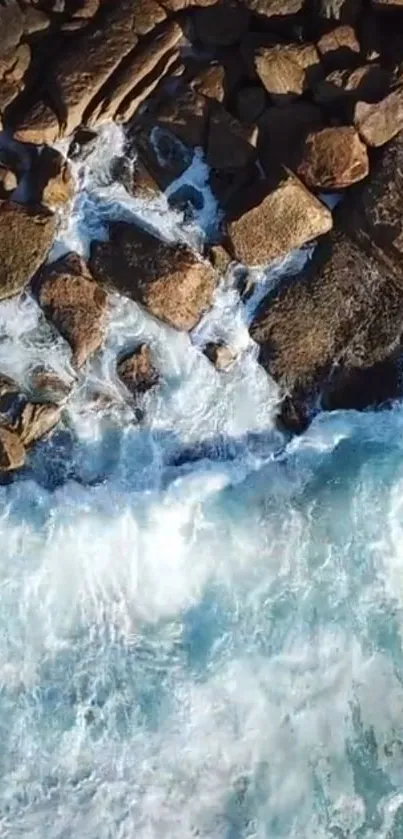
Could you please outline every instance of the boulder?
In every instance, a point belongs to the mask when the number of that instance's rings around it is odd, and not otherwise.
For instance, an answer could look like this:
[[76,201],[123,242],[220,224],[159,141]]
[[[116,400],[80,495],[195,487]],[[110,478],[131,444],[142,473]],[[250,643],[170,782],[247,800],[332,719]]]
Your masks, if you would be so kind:
[[107,305],[107,297],[105,291],[94,280],[84,262],[75,254],[69,254],[56,262],[44,267],[39,276],[37,294],[38,301],[46,316],[69,344],[72,350],[74,362],[79,369],[101,346],[103,340]]
[[255,123],[262,115],[266,108],[267,102],[267,97],[264,89],[260,85],[254,84],[249,84],[240,88],[236,96],[236,103],[235,108],[237,117],[241,122],[248,123]]
[[237,355],[235,349],[222,342],[210,342],[204,347],[203,351],[208,360],[220,371],[226,371],[235,362]]
[[17,178],[14,171],[13,171],[7,167],[0,164],[0,199],[8,198],[10,193],[12,193],[17,186]]
[[192,18],[194,38],[208,48],[228,47],[240,42],[248,28],[249,20],[249,14],[246,6],[236,2],[222,0],[213,6],[196,10]]
[[18,434],[7,428],[0,425],[0,472],[11,472],[20,468],[24,465],[26,455],[25,448]]
[[119,360],[117,367],[118,376],[126,387],[130,392],[132,396],[136,397],[148,391],[158,383],[159,376],[153,364],[151,351],[148,345],[144,343],[136,348],[133,352]]
[[156,114],[158,125],[162,128],[175,135],[178,139],[189,147],[204,146],[207,132],[209,104],[205,97],[188,87],[184,87],[173,97],[168,97]]
[[191,81],[191,87],[197,91],[197,93],[221,103],[224,102],[226,95],[226,74],[225,67],[221,64],[212,64],[199,72]]
[[365,178],[369,171],[369,163],[367,149],[358,134],[352,126],[338,126],[324,129],[310,133],[306,141],[303,157],[298,169],[298,175],[308,187],[318,190],[341,190]]
[[330,71],[357,64],[360,53],[360,45],[353,27],[346,25],[342,25],[324,34],[317,43],[317,49],[319,54],[326,69]]
[[46,208],[39,206],[24,206],[8,201],[0,201],[0,299],[8,297],[21,291],[45,260],[53,241],[55,229],[55,218]]
[[[118,113],[127,98],[135,97],[140,105],[144,97],[139,97],[139,86],[147,88],[146,95],[157,85],[164,74],[159,66],[163,57],[173,49],[183,35],[182,27],[176,21],[171,21],[163,23],[156,36],[145,44],[141,44],[129,56],[124,63],[115,73],[111,84],[106,86],[104,93],[93,110],[89,121],[92,126],[112,120]],[[161,65],[165,69],[165,62]]]
[[54,370],[42,366],[38,366],[31,371],[30,378],[30,389],[41,402],[52,402],[58,404],[64,402],[71,392],[73,381],[60,377]]
[[[69,42],[69,48],[62,51],[49,70],[49,94],[58,119],[58,130],[53,140],[59,135],[70,134],[82,123],[85,114],[89,117],[91,110],[91,104],[103,86],[122,61],[138,43],[139,36],[145,34],[166,17],[166,12],[153,0],[139,0],[135,3],[130,0],[120,0],[120,2],[109,4],[105,12],[102,29],[88,27],[79,37]],[[26,115],[22,125],[18,127],[16,135],[19,139],[27,141],[27,130],[31,126],[31,143],[40,126],[48,123],[48,106],[41,101],[34,104]]]
[[44,437],[58,424],[61,414],[61,409],[59,405],[48,403],[38,403],[26,402],[21,412],[15,429],[17,432],[21,443],[27,448]]
[[[21,142],[39,145],[55,143],[59,136],[60,130],[59,121],[55,113],[44,100],[39,99],[27,110],[14,131],[14,138]],[[0,100],[1,98],[1,83],[0,85]],[[18,96],[18,89],[16,94]]]
[[178,329],[190,330],[196,325],[202,314],[211,304],[216,283],[215,272],[210,264],[203,261],[186,245],[165,243],[149,232],[133,224],[122,222],[113,222],[109,224],[110,242],[94,242],[91,247],[91,268],[95,277],[116,290],[130,297],[143,306],[153,316]]
[[206,161],[212,169],[232,169],[243,168],[256,158],[256,151],[257,131],[251,130],[240,123],[232,116],[218,103],[214,103],[214,107],[211,107],[208,131],[206,154]]
[[319,104],[337,113],[346,115],[348,119],[352,116],[355,104],[362,99],[368,102],[376,102],[384,96],[389,87],[389,74],[378,64],[367,64],[352,70],[337,70],[328,75],[325,79],[318,82],[315,86],[313,93],[315,101]]
[[341,212],[343,225],[350,235],[368,252],[376,252],[378,258],[383,261],[401,283],[403,263],[403,138],[400,133],[385,149],[381,157],[371,170],[369,178],[362,186],[355,188],[350,198],[341,208]]
[[254,61],[256,72],[270,96],[278,104],[287,104],[300,96],[314,84],[322,74],[322,69],[318,52],[313,44],[278,44],[272,47],[261,47],[255,52]]
[[30,186],[37,201],[41,201],[44,205],[52,209],[62,206],[73,199],[74,191],[74,181],[69,164],[65,157],[56,150],[46,145],[40,152],[34,163],[31,177]]
[[258,120],[259,132],[258,153],[263,166],[268,176],[277,171],[281,164],[288,166],[293,170],[297,167],[301,160],[306,138],[310,132],[319,129],[323,126],[323,116],[319,107],[308,102],[297,102],[281,108],[274,106],[268,107]]
[[291,17],[291,18],[301,12],[305,4],[305,0],[242,0],[247,7],[253,13],[272,20]]
[[356,105],[354,115],[354,123],[360,135],[367,145],[374,147],[378,147],[387,143],[403,129],[403,87],[392,92],[380,102],[371,104],[367,102],[359,101]]
[[328,232],[332,226],[332,216],[329,210],[307,190],[300,180],[290,172],[285,172],[280,183],[256,205],[228,225],[228,250],[233,258],[247,265],[262,265],[286,256],[289,252]]
[[[396,283],[386,269],[339,231],[335,232],[319,246],[307,268],[297,277],[283,281],[263,302],[251,327],[251,335],[260,347],[260,361],[272,377],[279,383],[283,393],[288,393],[297,417],[305,414],[300,405],[310,406],[317,398],[317,393],[326,389],[332,381],[334,399],[334,369],[343,374],[344,388],[350,374],[356,376],[357,371],[366,371],[389,358],[399,345],[403,326],[403,287]],[[365,406],[375,402],[373,393],[367,392],[363,401]],[[346,407],[340,395],[339,407]]]
[[79,8],[74,11],[73,17],[75,18],[87,20],[94,18],[98,11],[100,6],[100,0],[81,0]]

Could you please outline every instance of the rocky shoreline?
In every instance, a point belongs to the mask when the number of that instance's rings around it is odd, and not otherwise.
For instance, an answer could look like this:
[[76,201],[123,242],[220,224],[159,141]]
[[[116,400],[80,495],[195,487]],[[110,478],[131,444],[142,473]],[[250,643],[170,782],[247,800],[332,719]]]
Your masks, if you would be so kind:
[[[403,327],[403,7],[401,0],[201,0],[192,4],[181,0],[0,0],[0,299],[31,292],[49,322],[68,343],[77,372],[102,348],[109,292],[119,292],[174,329],[190,332],[210,307],[222,275],[233,262],[250,269],[284,259],[290,251],[320,242],[302,271],[283,280],[263,299],[249,330],[259,349],[259,361],[280,386],[279,420],[289,431],[302,431],[315,411],[385,405],[401,394],[401,339]],[[151,199],[165,191],[170,205],[192,215],[204,198],[190,186],[170,188],[190,165],[196,150],[209,168],[209,187],[221,210],[221,228],[211,234],[201,254],[184,244],[170,244],[134,221],[109,221],[107,241],[92,241],[88,260],[72,252],[50,263],[48,257],[58,229],[75,193],[74,160],[89,154],[103,126],[113,121],[124,125],[128,160],[116,158],[116,175],[130,195]],[[33,370],[31,391],[24,394],[15,382],[0,372],[0,472],[12,472],[23,466],[28,448],[58,425],[70,388],[49,369]],[[130,399],[135,401],[160,380],[149,346],[142,344],[116,359],[117,371]],[[205,355],[223,376],[234,359],[232,347],[208,342]],[[342,199],[333,214],[329,209],[334,196]]]

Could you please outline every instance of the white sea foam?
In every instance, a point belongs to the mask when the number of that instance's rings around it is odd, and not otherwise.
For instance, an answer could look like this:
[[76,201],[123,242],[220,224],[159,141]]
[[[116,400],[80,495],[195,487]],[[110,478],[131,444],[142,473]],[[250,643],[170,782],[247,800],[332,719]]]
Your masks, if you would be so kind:
[[[400,405],[385,413],[342,412],[318,416],[303,437],[287,442],[272,426],[278,393],[259,366],[247,329],[253,304],[242,306],[231,271],[217,293],[214,307],[189,338],[154,322],[132,302],[111,298],[105,349],[79,374],[65,418],[65,432],[37,448],[22,479],[0,489],[0,836],[36,839],[244,839],[399,839],[403,834],[403,708],[401,500],[403,489],[403,412]],[[131,213],[152,226],[159,218],[166,238],[192,235],[166,207],[140,208],[103,174],[123,138],[111,130],[77,178],[82,187],[59,242],[86,249],[89,235],[105,235],[105,219]],[[29,296],[0,305],[0,369],[26,383],[33,365],[47,364],[66,377],[73,373],[67,344],[45,323],[35,302]],[[151,345],[163,382],[144,400],[145,420],[138,426],[115,370],[117,353],[145,338]],[[228,373],[217,373],[200,351],[204,341],[227,339],[240,354]],[[257,273],[256,303],[260,293],[296,264],[288,262]],[[91,407],[94,391],[108,393],[113,407],[104,413]]]

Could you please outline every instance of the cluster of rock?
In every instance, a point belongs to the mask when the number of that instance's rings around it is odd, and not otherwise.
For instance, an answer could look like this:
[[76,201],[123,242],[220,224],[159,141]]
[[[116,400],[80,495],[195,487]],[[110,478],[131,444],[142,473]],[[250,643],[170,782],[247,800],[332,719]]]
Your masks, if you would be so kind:
[[[399,390],[400,341],[403,328],[402,224],[403,188],[403,0],[167,0],[0,0],[0,119],[7,142],[0,144],[0,299],[18,293],[29,283],[45,315],[70,345],[77,369],[102,345],[108,289],[117,290],[138,302],[153,316],[177,329],[191,331],[211,303],[221,267],[234,260],[249,267],[266,264],[320,238],[314,258],[299,275],[280,284],[262,303],[250,330],[260,349],[260,361],[281,386],[284,397],[282,419],[288,428],[303,428],[320,396],[322,407],[361,407],[391,399]],[[131,193],[146,196],[166,189],[188,168],[196,148],[202,150],[210,172],[210,186],[223,212],[223,226],[202,257],[185,245],[170,245],[131,222],[110,222],[108,242],[93,242],[87,265],[75,253],[45,266],[57,223],[55,211],[72,197],[73,185],[68,163],[51,145],[69,137],[71,157],[111,119],[125,124],[128,145],[137,148],[136,168],[122,175]],[[0,407],[0,449],[4,450],[2,470],[20,465],[25,451],[47,424],[43,416],[60,416],[60,406],[19,395],[10,416]],[[143,392],[158,381],[147,346],[118,361],[119,376],[132,394]],[[234,360],[230,347],[208,344],[205,355],[222,371]],[[182,191],[166,193],[175,206],[197,205],[200,195]],[[333,216],[323,200],[323,193],[346,191],[344,200]]]

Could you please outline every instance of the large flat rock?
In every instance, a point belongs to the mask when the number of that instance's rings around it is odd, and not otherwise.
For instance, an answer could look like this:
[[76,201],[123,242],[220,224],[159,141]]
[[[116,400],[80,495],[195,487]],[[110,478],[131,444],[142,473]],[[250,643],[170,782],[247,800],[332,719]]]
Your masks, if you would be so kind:
[[44,261],[53,241],[55,229],[55,217],[44,207],[32,207],[24,206],[8,201],[0,201],[0,299],[8,297],[18,293],[29,281]]
[[90,266],[95,277],[112,288],[128,296],[145,307],[147,311],[155,317],[178,329],[189,330],[195,326],[202,314],[211,304],[216,282],[215,272],[210,264],[202,260],[186,245],[165,243],[149,232],[132,224],[124,222],[110,223],[110,242],[96,242],[92,243]]

